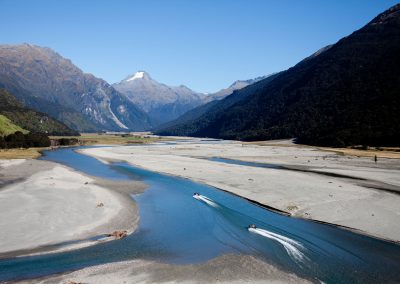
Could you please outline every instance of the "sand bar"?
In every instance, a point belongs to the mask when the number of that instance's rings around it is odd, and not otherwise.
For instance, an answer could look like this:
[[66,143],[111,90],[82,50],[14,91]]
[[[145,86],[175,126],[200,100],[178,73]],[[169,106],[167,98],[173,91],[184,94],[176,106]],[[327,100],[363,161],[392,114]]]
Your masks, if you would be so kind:
[[27,254],[43,250],[47,250],[46,247],[68,241],[84,239],[118,230],[127,230],[131,232],[136,228],[139,218],[136,206],[132,199],[114,190],[110,190],[105,187],[128,189],[116,182],[112,185],[108,182],[86,176],[69,168],[51,162],[31,160],[2,161],[0,172],[2,179],[8,183],[0,189],[0,213],[2,217],[0,221],[0,256]]
[[173,265],[141,260],[137,260],[101,265],[87,268],[74,272],[52,277],[20,282],[25,284],[32,283],[39,283],[43,284],[58,283],[94,283],[98,284],[119,283],[312,283],[293,274],[281,270],[252,256],[228,255],[224,255],[203,264],[191,265]]

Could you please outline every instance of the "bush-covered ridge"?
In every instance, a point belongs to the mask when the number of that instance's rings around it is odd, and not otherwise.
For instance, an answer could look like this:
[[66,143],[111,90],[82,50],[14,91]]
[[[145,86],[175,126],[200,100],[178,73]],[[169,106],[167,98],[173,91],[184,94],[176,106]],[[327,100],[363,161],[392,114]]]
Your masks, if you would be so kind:
[[[71,129],[64,124],[52,118],[45,114],[38,112],[32,110],[24,107],[16,98],[4,89],[0,89],[0,114],[8,118],[13,124],[22,128],[28,131],[41,133],[45,133],[49,135],[79,135],[79,133]],[[20,128],[15,130],[21,130]],[[10,131],[13,133],[14,131]]]
[[[160,131],[159,134],[210,137],[241,140],[260,140],[290,138],[296,137],[299,143],[328,146],[365,145],[386,146],[400,146],[400,7],[399,3],[377,17],[364,27],[326,49],[304,60],[295,66],[281,73],[271,81],[263,85],[263,81],[247,87],[222,100],[210,110],[194,121]],[[231,96],[249,93],[245,98],[224,109]]]

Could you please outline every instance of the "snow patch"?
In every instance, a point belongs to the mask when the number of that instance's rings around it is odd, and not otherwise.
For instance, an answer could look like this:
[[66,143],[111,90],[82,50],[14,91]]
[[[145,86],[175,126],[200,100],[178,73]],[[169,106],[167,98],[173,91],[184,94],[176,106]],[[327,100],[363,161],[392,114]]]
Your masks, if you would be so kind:
[[144,72],[142,71],[138,71],[140,72],[137,72],[131,77],[126,80],[127,82],[130,81],[138,79],[142,79],[144,76]]

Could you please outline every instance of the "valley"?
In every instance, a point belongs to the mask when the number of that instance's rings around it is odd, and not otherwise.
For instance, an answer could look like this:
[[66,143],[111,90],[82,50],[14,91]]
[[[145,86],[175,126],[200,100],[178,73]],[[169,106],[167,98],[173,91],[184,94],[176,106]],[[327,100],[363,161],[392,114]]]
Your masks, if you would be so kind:
[[1,1],[0,26],[4,27],[0,52],[0,283],[61,283],[65,284],[108,283],[400,283],[400,4],[394,0],[314,1],[164,1],[32,1]]

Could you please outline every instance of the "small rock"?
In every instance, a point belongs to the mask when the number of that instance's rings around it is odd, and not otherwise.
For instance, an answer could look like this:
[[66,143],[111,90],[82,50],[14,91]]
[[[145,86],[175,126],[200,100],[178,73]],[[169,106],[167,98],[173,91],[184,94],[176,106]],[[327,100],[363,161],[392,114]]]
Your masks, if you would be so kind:
[[108,237],[115,237],[115,239],[121,239],[126,237],[127,235],[127,231],[125,230],[123,231],[114,231],[113,233],[105,235]]
[[288,207],[287,205],[287,210],[290,211],[298,210],[298,207],[295,205],[289,205]]

